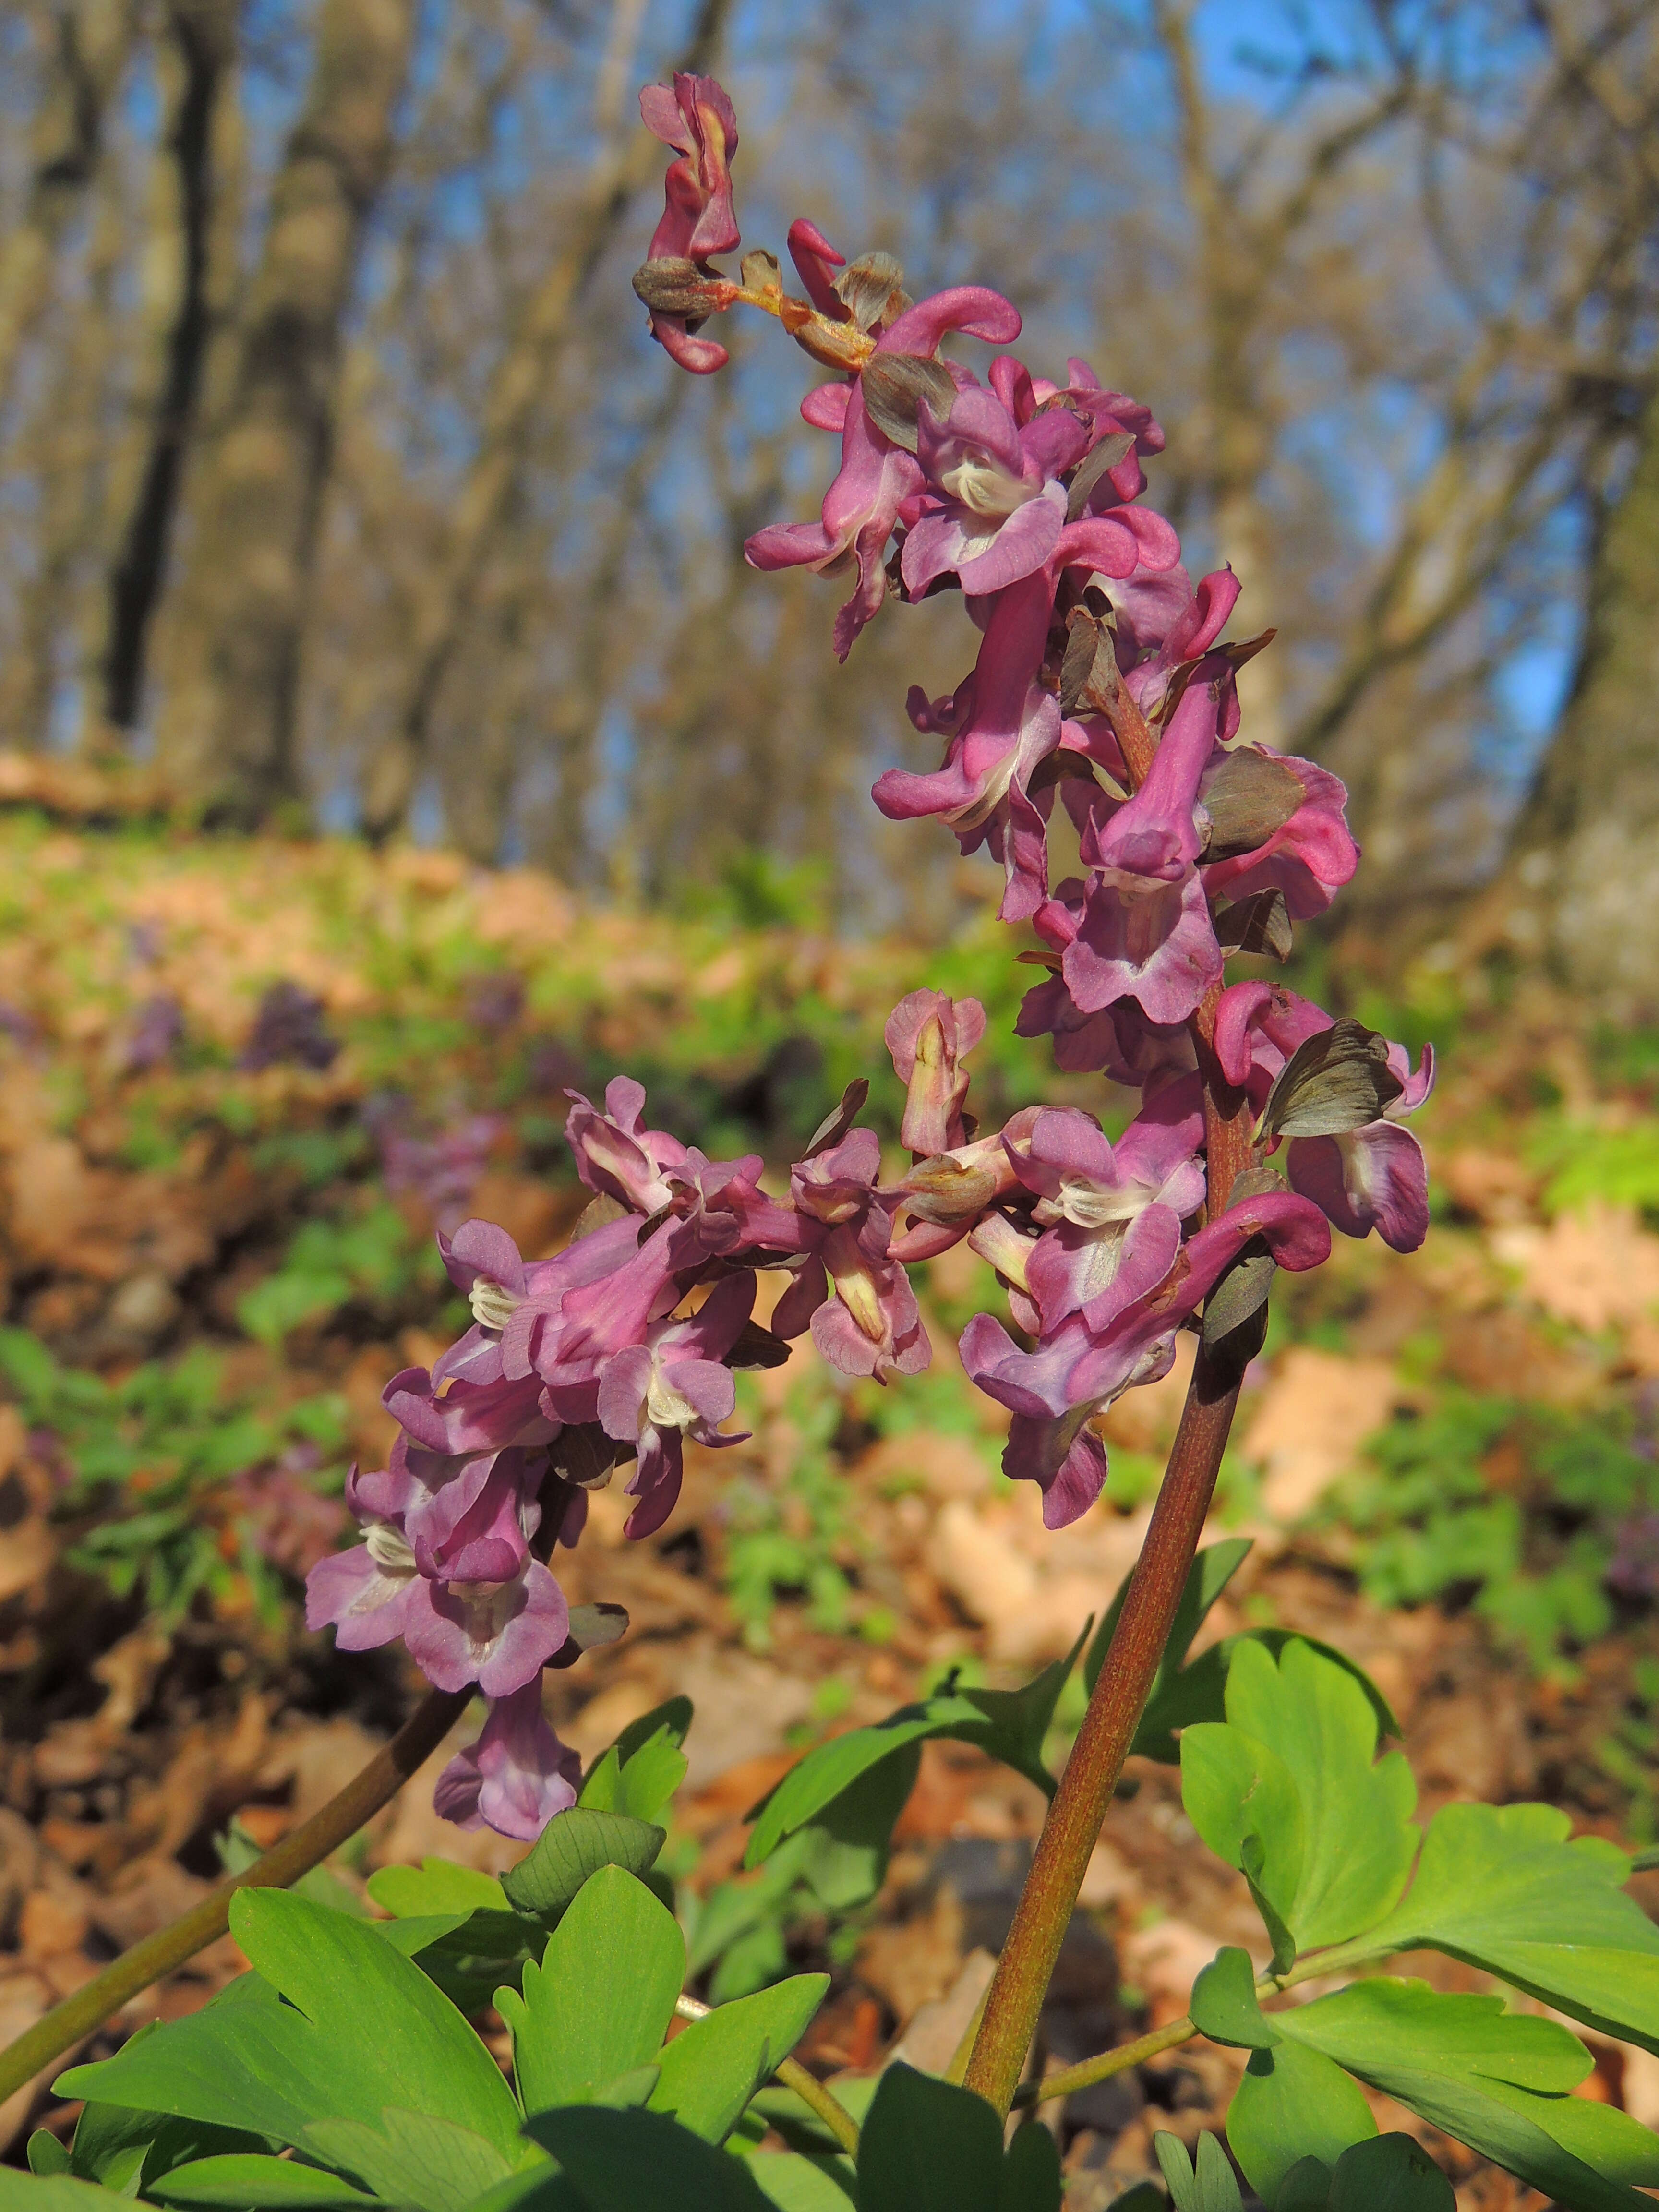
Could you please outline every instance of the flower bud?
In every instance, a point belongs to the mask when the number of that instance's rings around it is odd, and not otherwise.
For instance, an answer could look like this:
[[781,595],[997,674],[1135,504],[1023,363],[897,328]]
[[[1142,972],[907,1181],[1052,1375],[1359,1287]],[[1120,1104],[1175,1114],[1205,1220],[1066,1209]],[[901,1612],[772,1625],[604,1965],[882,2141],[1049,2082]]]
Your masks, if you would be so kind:
[[975,1000],[953,1000],[944,994],[924,990],[908,994],[888,1019],[884,1034],[897,1073],[908,1088],[901,1139],[914,1154],[930,1158],[962,1146],[968,1135],[962,1113],[969,1080],[959,1060],[983,1037],[986,1022],[983,1006]]

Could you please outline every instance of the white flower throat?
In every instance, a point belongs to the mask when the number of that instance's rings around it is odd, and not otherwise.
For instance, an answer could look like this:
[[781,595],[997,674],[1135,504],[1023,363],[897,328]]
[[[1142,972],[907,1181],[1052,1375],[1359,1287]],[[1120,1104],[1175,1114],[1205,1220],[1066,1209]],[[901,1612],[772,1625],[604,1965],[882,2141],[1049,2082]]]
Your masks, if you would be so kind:
[[503,1330],[521,1301],[520,1297],[493,1279],[482,1276],[475,1279],[469,1294],[469,1303],[475,1320],[481,1327],[498,1331]]

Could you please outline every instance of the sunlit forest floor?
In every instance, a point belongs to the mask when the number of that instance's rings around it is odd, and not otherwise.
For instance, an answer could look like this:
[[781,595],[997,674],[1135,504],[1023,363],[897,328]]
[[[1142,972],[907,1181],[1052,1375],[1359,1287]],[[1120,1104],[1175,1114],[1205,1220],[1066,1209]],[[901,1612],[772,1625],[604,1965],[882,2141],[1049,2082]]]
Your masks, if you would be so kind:
[[[96,795],[33,779],[0,820],[0,1217],[6,1309],[0,1369],[0,2037],[8,2039],[121,1948],[185,1909],[232,1853],[268,1844],[337,1790],[408,1708],[414,1685],[389,1655],[339,1658],[299,1621],[304,1571],[344,1535],[344,1469],[384,1461],[384,1380],[432,1357],[465,1318],[435,1261],[432,1231],[481,1212],[541,1254],[567,1234],[582,1200],[560,1136],[567,1086],[592,1091],[624,1068],[648,1084],[649,1119],[719,1156],[758,1149],[780,1168],[855,1073],[890,1144],[900,1103],[879,1033],[895,1000],[921,982],[983,997],[993,1017],[975,1093],[984,1121],[1043,1094],[1114,1112],[1097,1085],[1054,1081],[1043,1051],[1007,1036],[1025,983],[977,918],[944,951],[839,943],[799,925],[763,869],[692,914],[655,919],[583,908],[546,878],[333,843],[216,842],[97,815]],[[1594,1033],[1542,991],[1431,955],[1390,989],[1360,951],[1321,965],[1321,991],[1395,1035],[1443,1048],[1442,1087],[1418,1122],[1431,1158],[1436,1227],[1419,1256],[1342,1243],[1328,1269],[1281,1286],[1225,1469],[1213,1529],[1255,1541],[1208,1633],[1275,1622],[1334,1640],[1367,1667],[1397,1711],[1424,1799],[1547,1797],[1608,1835],[1645,1843],[1659,1826],[1659,1037]],[[820,2071],[874,2067],[896,2042],[942,2066],[980,1987],[975,1948],[1000,1942],[1042,1804],[1036,1791],[963,1746],[931,1744],[880,1899],[835,1923],[764,1876],[738,1876],[745,1812],[801,1748],[945,1677],[1013,1683],[1066,1649],[1133,1560],[1185,1370],[1108,1417],[1114,1474],[1103,1505],[1063,1536],[1045,1534],[1033,1492],[1000,1476],[998,1413],[963,1380],[952,1340],[994,1281],[955,1254],[917,1273],[937,1352],[932,1372],[887,1391],[844,1382],[805,1348],[779,1373],[741,1379],[745,1445],[692,1456],[684,1501],[659,1537],[629,1547],[607,1492],[564,1578],[572,1599],[621,1601],[633,1624],[623,1643],[559,1676],[561,1732],[587,1755],[667,1694],[694,1698],[690,1774],[665,1861],[703,1914],[704,1987],[729,1997],[806,1960],[833,1966],[836,1990],[805,2053]],[[1222,1941],[1254,1941],[1243,1886],[1195,1845],[1172,1770],[1136,1761],[1094,1862],[1044,2027],[1050,2060],[1065,2063],[1183,2011],[1192,1977]],[[1226,2097],[1230,2056],[1200,2044],[1070,2101],[1060,2125],[1074,2212],[1094,2212],[1150,2168],[1152,2120],[1192,2136]],[[438,1823],[423,1777],[341,1859],[338,1881],[433,1852],[499,1868],[517,1849]],[[1659,2124],[1659,2061],[1601,2045],[1589,2089]],[[228,1938],[117,2024],[199,2005],[239,1965]],[[1441,2145],[1468,2208],[1537,2202]],[[14,2160],[31,2113],[66,2120],[38,2086],[0,2113]],[[1055,1757],[1081,1715],[1075,1689],[1056,1715]]]

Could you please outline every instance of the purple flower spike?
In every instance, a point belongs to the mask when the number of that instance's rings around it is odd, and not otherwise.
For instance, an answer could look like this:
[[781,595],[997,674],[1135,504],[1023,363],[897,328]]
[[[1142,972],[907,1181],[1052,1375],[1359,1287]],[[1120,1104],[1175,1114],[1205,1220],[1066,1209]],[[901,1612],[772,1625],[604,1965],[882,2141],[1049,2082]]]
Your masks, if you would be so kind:
[[470,1831],[487,1826],[505,1836],[529,1842],[538,1837],[550,1819],[574,1805],[580,1777],[580,1758],[560,1742],[543,1712],[540,1674],[515,1692],[495,1700],[478,1740],[448,1762],[434,1786],[434,1806],[441,1817]]
[[1045,1526],[1060,1528],[1078,1517],[1097,1498],[1108,1472],[1104,1445],[1087,1423],[1126,1390],[1169,1371],[1177,1329],[1198,1308],[1246,1243],[1261,1236],[1279,1265],[1293,1271],[1320,1264],[1329,1253],[1329,1229],[1316,1205],[1289,1193],[1269,1194],[1231,1209],[1184,1244],[1163,1282],[1120,1310],[1103,1331],[1092,1330],[1082,1313],[1073,1314],[1030,1353],[1021,1352],[991,1315],[976,1316],[962,1335],[963,1366],[976,1382],[1015,1414],[1002,1466],[1009,1476],[1036,1480],[1043,1491]]
[[[1388,1045],[1389,1066],[1402,1088],[1377,1120],[1356,1129],[1328,1135],[1293,1136],[1285,1147],[1285,1170],[1292,1189],[1312,1200],[1342,1233],[1363,1238],[1373,1227],[1391,1248],[1405,1254],[1420,1247],[1429,1224],[1426,1164],[1418,1139],[1398,1124],[1425,1102],[1434,1087],[1433,1049],[1427,1047],[1414,1073],[1404,1046]],[[1224,1073],[1260,1107],[1280,1070],[1304,1041],[1333,1027],[1333,1017],[1305,999],[1261,982],[1236,985],[1221,994],[1217,1014],[1216,1048]]]
[[894,1373],[919,1373],[931,1362],[931,1346],[904,1268],[890,1255],[894,1218],[875,1188],[880,1169],[880,1144],[872,1131],[854,1129],[839,1145],[793,1168],[791,1194],[804,1221],[807,1259],[774,1313],[773,1328],[785,1338],[799,1333],[810,1319],[814,1342],[823,1357],[844,1373],[885,1381]]
[[635,1538],[650,1534],[666,1519],[678,1497],[683,1473],[683,1437],[689,1433],[700,1443],[718,1448],[745,1441],[745,1435],[720,1433],[719,1425],[735,1410],[735,1380],[725,1362],[752,1312],[757,1282],[747,1270],[717,1285],[697,1312],[684,1319],[657,1323],[647,1333],[646,1342],[627,1347],[605,1363],[598,1386],[598,1417],[608,1436],[637,1446],[638,1467],[627,1491],[642,1499],[627,1524],[626,1534]]

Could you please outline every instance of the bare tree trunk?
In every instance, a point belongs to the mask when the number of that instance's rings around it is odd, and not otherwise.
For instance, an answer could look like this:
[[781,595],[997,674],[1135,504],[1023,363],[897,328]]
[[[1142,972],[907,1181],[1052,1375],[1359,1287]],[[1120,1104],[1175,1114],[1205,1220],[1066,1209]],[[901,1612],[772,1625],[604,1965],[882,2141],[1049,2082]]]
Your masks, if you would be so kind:
[[131,731],[143,710],[147,651],[152,619],[162,591],[189,445],[194,431],[211,327],[210,269],[220,184],[216,161],[218,112],[234,66],[237,34],[237,0],[176,0],[167,16],[168,75],[173,80],[167,147],[173,173],[170,192],[179,266],[162,367],[143,466],[112,569],[102,677],[104,720],[118,731]]
[[[401,825],[426,763],[434,715],[442,685],[465,632],[494,538],[508,505],[527,430],[570,335],[571,314],[585,285],[616,238],[659,159],[659,143],[642,130],[608,137],[584,194],[566,227],[568,242],[531,298],[491,381],[477,453],[455,504],[448,541],[417,611],[409,674],[388,738],[370,765],[362,799],[363,825],[371,837],[385,837]],[[695,71],[708,68],[718,46],[730,0],[702,0],[697,21],[678,69]]]
[[299,792],[295,732],[300,661],[322,509],[332,453],[343,319],[350,298],[367,225],[392,162],[393,115],[407,75],[415,26],[414,0],[322,0],[310,90],[276,179],[261,264],[250,292],[224,416],[210,426],[188,509],[192,534],[170,629],[160,744],[161,763],[213,819],[252,826]]
[[126,0],[68,0],[52,19],[55,65],[49,89],[35,119],[32,135],[30,190],[22,218],[0,246],[0,400],[4,398],[19,353],[50,294],[58,248],[96,170],[107,107],[125,71],[133,35],[133,13]]
[[1624,494],[1604,518],[1593,559],[1585,636],[1573,690],[1534,789],[1517,824],[1504,878],[1485,908],[1519,951],[1541,951],[1561,981],[1620,1018],[1653,1019],[1659,1012],[1659,391],[1648,401],[1632,472]]

